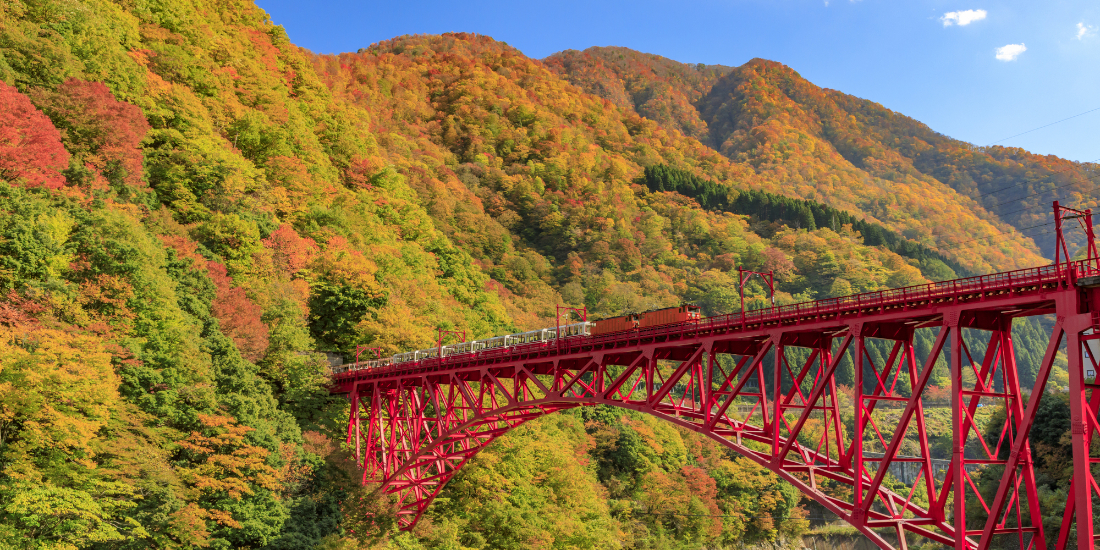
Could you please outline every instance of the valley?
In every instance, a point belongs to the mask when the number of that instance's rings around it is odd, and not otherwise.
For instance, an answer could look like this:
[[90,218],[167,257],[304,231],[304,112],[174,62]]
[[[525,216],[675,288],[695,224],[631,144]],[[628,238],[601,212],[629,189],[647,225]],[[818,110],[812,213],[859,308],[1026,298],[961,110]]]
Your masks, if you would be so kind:
[[[816,86],[779,61],[756,59],[738,67],[682,63],[624,48],[569,50],[538,60],[490,37],[468,33],[400,36],[339,55],[316,54],[294,44],[253,2],[49,0],[0,5],[0,547],[24,549],[250,548],[291,549],[625,548],[666,549],[730,548],[798,540],[817,513],[792,484],[710,439],[640,412],[606,407],[577,407],[524,424],[481,451],[447,484],[414,531],[399,531],[391,504],[364,485],[347,438],[348,401],[330,394],[333,356],[351,363],[360,345],[386,356],[435,347],[442,331],[462,332],[472,341],[556,326],[557,306],[583,308],[594,320],[696,303],[704,318],[766,307],[773,297],[757,279],[738,292],[738,267],[774,274],[777,306],[1050,264],[1055,252],[1050,201],[1082,209],[1097,205],[1096,165],[958,141],[868,100]],[[1067,493],[1068,365],[1061,356],[1033,439],[1046,507]],[[1017,320],[1011,327],[1024,391],[1034,385],[1054,319]],[[930,382],[939,391],[927,412],[938,458],[949,458],[950,430],[941,400],[952,382],[941,364]],[[851,398],[855,365],[840,364],[837,379]],[[925,355],[936,337],[921,333],[913,345]],[[868,356],[882,365],[891,350],[869,345]],[[1083,236],[1070,231],[1071,254],[1080,254]],[[1005,411],[983,406],[979,424]]]

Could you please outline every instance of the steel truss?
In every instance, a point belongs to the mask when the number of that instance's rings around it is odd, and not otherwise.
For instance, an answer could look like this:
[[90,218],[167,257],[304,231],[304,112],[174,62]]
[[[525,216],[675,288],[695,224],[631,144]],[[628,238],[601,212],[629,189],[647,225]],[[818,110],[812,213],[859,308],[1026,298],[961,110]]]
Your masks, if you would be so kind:
[[[529,420],[576,406],[609,405],[645,412],[707,436],[778,475],[884,548],[904,548],[921,537],[960,549],[982,549],[1007,544],[1022,549],[1045,549],[1053,536],[1056,548],[1093,548],[1092,496],[1100,490],[1092,470],[1091,440],[1099,427],[1100,392],[1084,378],[1084,367],[1100,370],[1085,344],[1092,339],[1100,293],[1090,286],[1100,269],[1081,263],[1051,270],[1038,279],[1001,274],[987,277],[1008,284],[954,285],[962,291],[933,298],[909,294],[899,303],[747,323],[742,317],[604,338],[581,338],[484,357],[425,362],[413,368],[350,372],[337,379],[333,392],[350,394],[351,410],[347,436],[363,466],[363,483],[373,483],[395,498],[400,526],[411,529],[454,473],[490,442]],[[1073,481],[1062,516],[1043,514],[1028,436],[1060,348],[1065,350],[1070,370],[1069,388],[1073,441]],[[925,399],[936,364],[949,372],[953,439],[948,473],[936,477],[925,419]],[[1057,316],[1031,395],[1021,392],[1011,329],[1014,319],[1049,314]],[[889,465],[904,462],[918,465],[917,481],[909,487],[888,484]],[[845,359],[854,365],[855,390],[843,398],[834,375]],[[1004,420],[979,432],[975,417],[984,405],[1004,407]],[[918,360],[915,343],[918,330],[934,334],[932,348]],[[995,492],[980,492],[977,472],[1000,479]],[[856,423],[851,431],[841,421],[842,407],[851,407]],[[1060,526],[1057,534],[1044,530],[1044,520]],[[871,347],[890,351],[876,362]]]

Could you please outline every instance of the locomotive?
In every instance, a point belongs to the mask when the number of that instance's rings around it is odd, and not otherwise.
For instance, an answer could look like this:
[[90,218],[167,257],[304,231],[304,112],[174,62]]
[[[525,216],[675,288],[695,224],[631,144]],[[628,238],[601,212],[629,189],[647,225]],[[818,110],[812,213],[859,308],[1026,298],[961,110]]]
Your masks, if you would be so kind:
[[491,350],[505,349],[524,344],[547,343],[554,341],[560,336],[566,338],[577,336],[595,336],[695,321],[701,318],[701,308],[694,304],[687,303],[677,306],[646,311],[592,321],[588,321],[512,334],[395,354],[391,357],[352,364],[336,372],[375,368],[436,358],[441,355],[445,357]]

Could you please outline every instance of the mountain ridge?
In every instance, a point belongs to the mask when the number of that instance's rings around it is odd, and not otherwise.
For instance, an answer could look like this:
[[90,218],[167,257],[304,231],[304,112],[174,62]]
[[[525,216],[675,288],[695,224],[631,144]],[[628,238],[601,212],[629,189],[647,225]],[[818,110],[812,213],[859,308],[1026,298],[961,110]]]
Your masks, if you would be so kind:
[[[816,165],[819,172],[862,173],[873,181],[885,179],[908,186],[918,182],[957,192],[953,208],[972,211],[979,217],[996,223],[1003,220],[991,208],[1008,214],[1003,221],[1019,229],[1050,219],[1050,213],[1041,211],[1040,199],[1056,197],[1050,191],[1068,187],[1073,191],[1058,194],[1079,206],[1086,200],[1095,201],[1097,194],[1085,181],[1095,166],[1027,153],[1020,149],[1004,147],[980,148],[944,136],[912,119],[874,103],[834,90],[817,88],[780,63],[755,58],[714,80],[711,87],[696,87],[691,93],[706,95],[695,101],[677,89],[665,91],[671,98],[692,104],[696,111],[689,116],[690,122],[706,128],[709,145],[732,159],[753,163],[754,168],[789,176],[792,171]],[[622,49],[591,48],[582,53],[555,54],[545,59],[549,66],[590,93],[602,93],[590,84],[602,70],[602,80],[612,79],[608,72],[639,87],[652,78],[643,65],[653,54],[634,56],[631,63],[616,63],[614,71],[607,71],[607,58],[622,55]],[[920,225],[885,211],[891,200],[887,190],[854,202],[808,185],[800,185],[798,193],[785,192],[791,197],[824,199],[832,205],[861,212],[905,232],[917,230]],[[804,154],[797,159],[803,166],[793,166],[783,158],[803,151],[791,151],[808,133],[844,159],[807,159]],[[801,121],[794,136],[786,137],[778,128],[768,129],[772,115],[769,109],[787,111],[787,120]],[[1026,197],[1010,198],[1014,208],[1002,208],[1001,199],[988,196],[999,186],[1027,188]],[[779,98],[780,103],[751,105],[739,86],[757,90],[772,89],[764,96]],[[1010,173],[1015,169],[1004,157],[1024,158],[1025,176]],[[1039,241],[1040,249],[1050,256],[1053,248],[1052,238]],[[987,230],[974,232],[975,236],[997,235]],[[909,198],[907,208],[916,208],[917,198]],[[666,127],[675,127],[674,122],[657,120]],[[679,64],[682,70],[693,70],[690,64]],[[677,63],[660,57],[661,65]],[[943,244],[947,247],[960,246],[960,242]],[[1019,248],[1003,254],[1020,254]],[[1029,214],[1014,212],[1027,207]],[[1081,184],[1072,186],[1074,176]],[[635,69],[624,74],[623,67]],[[568,57],[569,68],[562,63]]]

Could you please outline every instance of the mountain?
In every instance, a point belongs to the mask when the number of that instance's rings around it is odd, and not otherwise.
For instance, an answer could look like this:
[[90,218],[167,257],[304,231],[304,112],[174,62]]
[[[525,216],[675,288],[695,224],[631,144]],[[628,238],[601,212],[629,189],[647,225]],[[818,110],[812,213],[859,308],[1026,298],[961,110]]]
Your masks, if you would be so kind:
[[735,68],[718,65],[690,65],[676,62],[656,55],[643,53],[620,47],[594,48],[582,52],[568,50],[553,55],[543,60],[547,66],[587,92],[607,99],[620,108],[629,109],[669,130],[674,130],[707,144],[711,142],[708,123],[704,121],[695,106],[713,87],[716,81],[732,72]]
[[[753,166],[756,176],[745,183],[794,197],[814,198],[835,207],[862,213],[915,240],[926,243],[980,271],[1037,265],[1036,252],[1053,257],[1051,201],[1058,199],[1069,205],[1085,208],[1097,205],[1096,165],[1031,154],[1018,148],[976,146],[941,135],[915,120],[868,101],[833,90],[818,88],[781,63],[757,59],[733,69],[677,63],[657,56],[625,53],[622,48],[591,48],[583,52],[567,51],[546,58],[547,65],[585,91],[616,101],[618,88],[648,90],[647,103],[634,109],[671,131],[705,127],[694,135],[732,160]],[[645,109],[650,104],[681,106],[652,116]],[[1024,233],[1003,237],[1008,224]]]
[[[550,547],[702,547],[776,540],[805,530],[805,510],[790,484],[705,440],[627,411],[572,411],[528,425],[484,452],[454,481],[414,535],[387,532],[385,502],[360,485],[351,453],[342,443],[348,403],[328,395],[326,352],[353,355],[359,344],[387,353],[429,346],[442,329],[464,331],[471,339],[553,324],[556,304],[584,306],[597,317],[696,300],[709,315],[767,304],[764,288],[749,285],[744,305],[735,291],[736,266],[775,271],[779,304],[880,289],[1042,261],[1031,246],[1006,243],[1000,252],[942,251],[948,244],[1010,227],[965,196],[992,186],[963,158],[945,182],[925,174],[955,152],[911,158],[874,145],[895,129],[884,122],[852,122],[845,96],[818,90],[778,63],[754,62],[739,68],[689,66],[626,50],[595,68],[580,54],[540,62],[488,37],[466,34],[397,37],[350,54],[316,55],[298,47],[253,4],[241,0],[218,3],[45,0],[0,5],[0,546],[18,548]],[[558,71],[584,74],[595,95]],[[687,509],[693,516],[648,512]],[[957,183],[970,176],[976,191]]]

